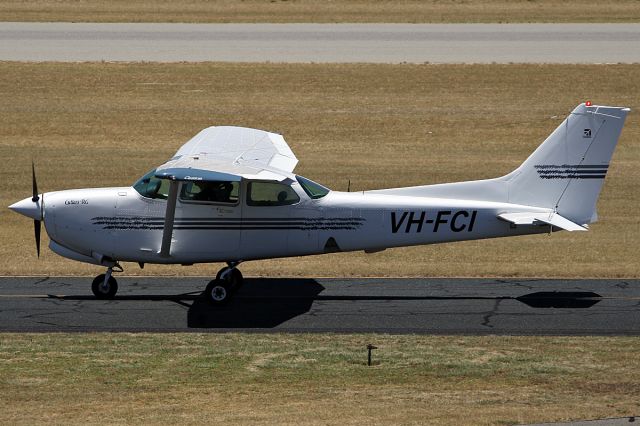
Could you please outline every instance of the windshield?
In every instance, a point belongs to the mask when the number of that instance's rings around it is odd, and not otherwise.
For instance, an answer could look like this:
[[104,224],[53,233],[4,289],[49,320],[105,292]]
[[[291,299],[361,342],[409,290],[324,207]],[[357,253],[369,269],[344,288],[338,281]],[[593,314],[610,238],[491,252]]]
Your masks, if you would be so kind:
[[169,191],[169,181],[165,179],[159,179],[154,176],[156,170],[154,169],[145,175],[136,182],[133,187],[138,193],[144,197],[154,199],[167,199]]
[[309,197],[313,199],[318,199],[323,197],[331,191],[329,189],[309,179],[305,178],[301,176],[296,176],[297,180]]

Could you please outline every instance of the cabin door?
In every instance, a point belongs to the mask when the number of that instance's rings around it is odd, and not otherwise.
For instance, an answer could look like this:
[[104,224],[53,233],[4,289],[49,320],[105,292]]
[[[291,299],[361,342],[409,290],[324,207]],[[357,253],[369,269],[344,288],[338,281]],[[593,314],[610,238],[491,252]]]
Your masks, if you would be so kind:
[[199,181],[195,182],[183,182],[180,187],[176,209],[172,248],[172,253],[181,254],[192,257],[194,262],[213,261],[229,261],[238,259],[238,251],[240,246],[242,207],[240,200],[240,182],[221,182]]

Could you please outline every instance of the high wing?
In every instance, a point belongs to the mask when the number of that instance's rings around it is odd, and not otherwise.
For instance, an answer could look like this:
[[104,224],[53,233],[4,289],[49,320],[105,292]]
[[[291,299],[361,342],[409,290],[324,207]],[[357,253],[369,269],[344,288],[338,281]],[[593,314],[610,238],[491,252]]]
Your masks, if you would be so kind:
[[186,143],[178,150],[173,158],[157,168],[155,176],[159,178],[174,180],[217,180],[238,181],[242,178],[273,180],[281,181],[287,178],[294,178],[293,171],[298,161],[293,153],[281,135],[261,130],[240,127],[226,126],[215,126],[204,129]]

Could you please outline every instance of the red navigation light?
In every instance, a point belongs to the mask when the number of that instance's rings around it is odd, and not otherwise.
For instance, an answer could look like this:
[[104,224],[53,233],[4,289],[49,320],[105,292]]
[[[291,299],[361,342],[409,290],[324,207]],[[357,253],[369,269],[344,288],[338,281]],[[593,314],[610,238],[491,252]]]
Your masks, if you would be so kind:
[[586,101],[585,105],[588,107],[592,106],[592,102],[590,101]]

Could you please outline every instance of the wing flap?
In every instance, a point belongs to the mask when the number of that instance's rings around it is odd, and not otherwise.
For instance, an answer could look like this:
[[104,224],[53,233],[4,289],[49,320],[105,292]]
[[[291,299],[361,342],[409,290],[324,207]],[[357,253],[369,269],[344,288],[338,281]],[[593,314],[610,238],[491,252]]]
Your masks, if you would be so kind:
[[565,218],[556,213],[532,212],[519,212],[517,213],[507,213],[499,214],[498,218],[518,226],[533,226],[546,224],[569,231],[587,231],[588,229]]

